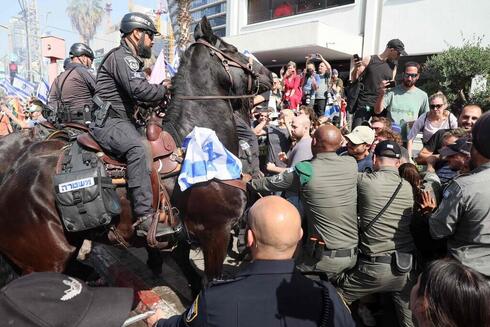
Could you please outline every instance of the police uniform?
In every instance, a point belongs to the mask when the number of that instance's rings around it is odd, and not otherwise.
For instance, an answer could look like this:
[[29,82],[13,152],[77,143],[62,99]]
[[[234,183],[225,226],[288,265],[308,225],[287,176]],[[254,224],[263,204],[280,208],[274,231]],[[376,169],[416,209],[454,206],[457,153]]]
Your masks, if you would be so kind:
[[250,326],[319,326],[322,319],[327,322],[324,326],[355,326],[348,309],[338,296],[332,285],[326,282],[318,283],[307,278],[294,268],[294,260],[258,260],[251,263],[239,272],[236,279],[228,281],[215,282],[201,292],[187,311],[179,316],[175,316],[165,320],[160,320],[155,326],[160,327],[211,326],[227,327]]
[[484,163],[469,174],[458,177],[445,189],[442,201],[438,209],[429,219],[430,232],[433,238],[439,239],[447,236],[447,247],[450,254],[461,263],[472,268],[490,278],[490,167],[490,163]]
[[[395,309],[401,326],[413,326],[409,303],[410,291],[413,284],[410,271],[403,273],[396,272],[393,265],[395,251],[405,254],[410,254],[416,249],[410,232],[410,223],[412,216],[412,208],[414,203],[411,185],[400,177],[397,168],[385,166],[372,173],[360,173],[358,177],[358,207],[361,229],[359,246],[360,250],[359,259],[356,267],[342,275],[338,282],[339,292],[349,304],[369,294],[391,292],[395,305]],[[368,225],[382,210],[392,197],[401,181],[401,187],[391,203],[375,223],[366,231]],[[395,143],[391,141],[383,141],[377,145],[376,149],[386,143]],[[402,153],[398,146],[398,159]]]
[[[87,67],[78,63],[68,63],[65,71],[54,80],[49,96],[48,104],[55,109],[62,122],[74,122],[83,124],[87,121],[90,121],[90,112],[93,106],[92,97],[94,96],[96,83],[94,77]],[[85,112],[85,108],[89,109]]]
[[149,165],[142,135],[137,131],[132,118],[135,106],[141,103],[157,103],[163,100],[166,92],[165,86],[150,84],[146,79],[143,70],[143,62],[139,57],[135,57],[123,38],[120,46],[112,50],[107,54],[98,70],[95,94],[106,104],[110,103],[108,117],[103,125],[92,124],[91,129],[93,136],[104,149],[112,154],[127,159],[128,186],[133,198],[134,210],[137,217],[152,213],[152,194]]
[[[326,273],[329,278],[334,278],[343,271],[354,266],[357,258],[357,250],[358,236],[356,204],[357,165],[355,159],[349,156],[340,157],[334,152],[317,153],[314,159],[297,164],[294,171],[274,176],[251,181],[251,186],[258,191],[265,191],[300,190],[300,194],[307,218],[307,228],[308,242],[304,247],[302,256],[298,261],[305,264],[301,267],[311,266]],[[308,240],[312,238],[318,239],[321,243],[313,243]]]

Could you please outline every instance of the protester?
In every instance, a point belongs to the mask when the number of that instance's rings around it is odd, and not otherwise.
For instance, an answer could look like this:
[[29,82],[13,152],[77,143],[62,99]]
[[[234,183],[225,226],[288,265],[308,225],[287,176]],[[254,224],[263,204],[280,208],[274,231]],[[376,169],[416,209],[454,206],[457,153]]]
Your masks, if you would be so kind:
[[[438,151],[444,146],[443,142],[443,138],[444,134],[449,130],[447,129],[440,129],[434,134],[424,146],[424,148],[420,151],[415,161],[419,164],[427,164],[428,159],[434,163],[438,160]],[[482,114],[482,110],[480,106],[475,104],[468,104],[462,109],[461,113],[458,118],[458,127],[465,129],[469,133],[477,120]]]
[[327,102],[328,97],[327,95],[329,88],[329,82],[331,74],[331,66],[319,53],[318,55],[321,61],[318,66],[318,74],[320,79],[319,82],[318,87],[316,91],[315,96],[314,110],[317,116],[319,117],[323,116]]
[[369,120],[374,112],[375,105],[378,97],[378,89],[382,81],[394,80],[396,75],[396,67],[398,58],[402,55],[406,55],[404,44],[398,39],[393,39],[388,42],[384,51],[380,54],[362,58],[362,60],[354,61],[354,68],[350,75],[351,82],[355,82],[362,76],[362,87],[356,99],[348,99],[353,107],[351,112],[354,114],[352,128],[354,128]]
[[286,67],[286,72],[280,77],[283,81],[283,108],[296,110],[301,101],[302,96],[302,92],[300,86],[301,81],[301,77],[296,73],[296,62],[289,61]]
[[339,73],[337,69],[333,69],[332,72],[332,77],[330,81],[330,88],[335,97],[336,96],[339,95],[339,96],[343,96],[344,90],[343,82],[341,78],[339,78]]
[[441,159],[447,161],[449,168],[459,174],[465,173],[469,171],[469,165],[471,146],[471,142],[466,138],[459,138],[455,143],[449,144],[440,150],[440,155]]
[[[449,254],[464,265],[474,269],[490,279],[490,168],[490,113],[486,113],[479,118],[472,130],[472,143],[470,164],[471,172],[454,179],[445,190],[443,198],[439,207],[429,218],[430,234],[436,239],[447,238],[447,245]],[[436,205],[432,205],[430,209],[434,209]]]
[[341,276],[338,282],[338,290],[348,304],[365,296],[373,293],[388,292],[392,295],[398,320],[401,326],[413,326],[408,300],[411,287],[410,280],[413,259],[412,254],[415,249],[409,227],[412,216],[413,196],[412,189],[409,183],[400,178],[398,168],[400,164],[401,150],[397,143],[390,141],[383,141],[376,146],[374,157],[374,173],[360,173],[357,181],[358,191],[357,206],[360,219],[360,250],[359,259],[355,267]]
[[283,109],[280,113],[278,119],[278,125],[269,125],[267,129],[267,146],[268,144],[267,153],[267,163],[269,168],[273,166],[268,163],[275,165],[276,167],[287,168],[287,163],[280,160],[279,157],[279,153],[284,153],[290,150],[291,144],[291,128],[292,122],[294,115],[293,111],[289,109]]
[[410,299],[410,306],[419,327],[447,326],[462,327],[466,326],[479,327],[488,327],[490,323],[490,284],[481,274],[453,260],[445,259],[432,262],[422,273],[418,278],[417,284],[412,288]]
[[422,114],[415,122],[410,130],[407,139],[407,147],[411,158],[414,139],[417,137],[417,134],[422,133],[422,141],[424,145],[428,142],[431,137],[440,129],[454,129],[457,125],[457,119],[453,114],[446,110],[448,106],[447,98],[442,93],[438,92],[429,98],[429,103],[430,111]]
[[4,105],[1,106],[2,112],[6,115],[16,124],[23,129],[28,129],[36,127],[39,124],[46,121],[45,117],[43,117],[42,112],[44,106],[41,101],[36,100],[31,103],[29,108],[25,111],[29,116],[29,118],[24,120],[17,117],[13,114],[11,110]]
[[347,147],[340,148],[337,152],[341,157],[346,155],[351,156],[357,161],[358,167],[358,172],[372,171],[372,155],[369,151],[375,139],[375,132],[370,127],[366,126],[358,126],[352,130],[352,132],[344,136],[347,140]]
[[403,141],[406,143],[409,126],[421,115],[429,110],[429,103],[426,93],[414,85],[420,77],[420,64],[410,61],[405,64],[405,70],[403,74],[403,83],[394,87],[388,86],[391,81],[382,81],[379,86],[378,98],[376,101],[374,112],[377,114],[383,114],[394,121],[394,125],[398,127],[402,136]]
[[302,84],[302,91],[303,95],[302,104],[304,105],[313,107],[315,100],[315,95],[319,85],[320,81],[320,76],[316,73],[315,66],[314,62],[311,61],[311,57],[308,57],[306,64],[306,68],[303,73]]
[[257,201],[249,211],[248,221],[247,242],[253,261],[240,271],[234,280],[213,282],[198,295],[189,309],[184,314],[166,319],[163,311],[158,310],[156,314],[148,319],[149,326],[163,327],[178,326],[317,326],[326,321],[325,326],[355,326],[347,308],[341,301],[332,285],[327,282],[318,283],[308,279],[296,270],[292,258],[302,236],[301,221],[299,214],[293,206],[280,197],[268,196]]
[[87,287],[83,282],[68,276],[52,272],[37,272],[15,279],[0,290],[0,318],[2,326],[25,327],[52,326],[66,326],[89,327],[97,326],[112,327],[121,327],[123,323],[129,316],[133,300],[133,291],[127,288]]

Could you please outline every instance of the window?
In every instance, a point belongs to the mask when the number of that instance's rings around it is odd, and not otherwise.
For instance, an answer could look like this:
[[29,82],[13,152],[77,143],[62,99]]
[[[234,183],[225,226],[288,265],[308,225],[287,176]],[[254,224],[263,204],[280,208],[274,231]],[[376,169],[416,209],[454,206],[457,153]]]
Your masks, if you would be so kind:
[[227,4],[224,3],[209,7],[208,7],[204,9],[192,12],[191,15],[193,20],[199,20],[204,16],[210,16],[222,13],[226,13],[226,5]]
[[195,0],[191,2],[190,9],[196,8],[201,6],[209,4],[220,1],[221,0]]
[[319,10],[355,3],[355,0],[248,0],[248,24],[251,24],[289,16],[296,15]]

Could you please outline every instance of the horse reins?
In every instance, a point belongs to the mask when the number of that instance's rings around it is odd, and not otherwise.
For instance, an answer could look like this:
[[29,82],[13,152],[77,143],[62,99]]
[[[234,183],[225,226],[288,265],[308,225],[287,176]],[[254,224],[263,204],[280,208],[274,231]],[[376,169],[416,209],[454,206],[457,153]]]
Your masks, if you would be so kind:
[[[240,99],[253,98],[259,94],[259,84],[258,75],[253,69],[253,58],[249,56],[249,61],[247,65],[245,65],[237,61],[229,55],[225,53],[220,49],[201,39],[199,39],[191,45],[202,44],[211,49],[210,55],[216,55],[220,60],[222,65],[230,79],[232,87],[234,86],[233,78],[230,72],[230,66],[243,69],[248,76],[248,92],[255,92],[253,94],[239,95],[221,95],[199,96],[192,96],[178,95],[175,97],[184,100],[204,100],[227,99]],[[253,89],[255,81],[255,91]]]

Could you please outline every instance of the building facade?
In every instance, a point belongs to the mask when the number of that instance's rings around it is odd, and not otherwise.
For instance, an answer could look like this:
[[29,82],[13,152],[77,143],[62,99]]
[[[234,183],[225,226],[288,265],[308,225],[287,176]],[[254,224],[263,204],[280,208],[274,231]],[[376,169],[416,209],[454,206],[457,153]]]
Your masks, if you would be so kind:
[[354,53],[364,56],[381,53],[390,39],[399,38],[404,42],[406,50],[410,56],[424,56],[444,51],[449,45],[458,46],[463,43],[463,38],[469,39],[486,34],[483,39],[484,46],[490,43],[488,15],[490,11],[490,2],[486,0],[475,0],[463,2],[452,0],[419,0],[411,1],[388,0],[227,0],[227,40],[242,50],[248,50],[269,67],[279,67],[291,60],[304,64],[306,54],[321,53],[328,61],[348,62]]

